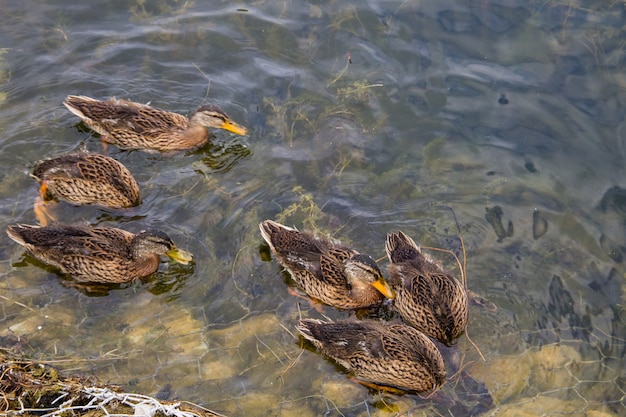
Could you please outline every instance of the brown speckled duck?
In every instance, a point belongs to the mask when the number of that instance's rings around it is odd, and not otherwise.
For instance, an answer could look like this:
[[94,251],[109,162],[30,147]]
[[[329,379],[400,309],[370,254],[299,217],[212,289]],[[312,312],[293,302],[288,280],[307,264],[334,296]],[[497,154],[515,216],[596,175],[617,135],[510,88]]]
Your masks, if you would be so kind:
[[361,308],[379,304],[385,297],[392,298],[393,294],[375,261],[370,257],[331,239],[285,226],[270,220],[265,220],[260,225],[261,234],[269,246],[276,259],[291,275],[300,288],[312,298],[330,306],[343,309]]
[[394,308],[404,319],[409,324],[443,343],[449,345],[465,331],[468,319],[468,300],[467,293],[463,285],[455,278],[443,270],[441,266],[429,257],[423,254],[420,249],[410,237],[400,232],[387,234],[386,250],[390,263],[388,270],[389,281],[395,291]]
[[313,319],[303,319],[295,326],[301,334],[321,351],[352,373],[358,381],[369,387],[391,391],[400,390],[415,392],[423,392],[439,387],[445,379],[445,366],[441,353],[430,339],[420,331],[403,324],[389,324],[371,321],[348,320],[335,322],[325,322]]
[[31,175],[40,183],[40,197],[35,205],[35,213],[40,223],[45,226],[48,222],[48,218],[55,218],[45,210],[44,203],[52,199],[64,200],[77,205],[93,204],[116,209],[139,205],[139,187],[135,179],[125,166],[110,157],[90,152],[76,152],[38,162]]
[[196,148],[205,143],[209,136],[208,128],[220,128],[241,135],[246,134],[246,129],[231,120],[227,114],[216,105],[206,105],[199,108],[188,118],[179,114],[162,110],[146,105],[126,100],[112,98],[104,101],[94,99],[89,97],[69,95],[63,103],[71,112],[79,117],[92,129],[101,135],[104,141],[118,146],[123,149],[133,149],[154,150],[163,152]]
[[160,262],[160,255],[165,255],[183,264],[189,263],[192,259],[191,253],[176,248],[171,239],[162,231],[151,229],[136,234],[117,228],[62,225],[44,227],[20,224],[7,227],[7,233],[10,238],[22,246],[33,256],[41,261],[57,268],[63,273],[72,276],[77,282],[94,283],[121,283],[149,275],[157,270]]

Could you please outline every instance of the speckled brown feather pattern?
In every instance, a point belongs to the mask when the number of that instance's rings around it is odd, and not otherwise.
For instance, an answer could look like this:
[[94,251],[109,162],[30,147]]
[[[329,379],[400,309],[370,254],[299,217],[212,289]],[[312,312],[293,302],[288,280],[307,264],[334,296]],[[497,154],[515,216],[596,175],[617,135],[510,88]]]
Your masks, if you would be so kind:
[[386,244],[386,249],[390,264],[388,268],[389,280],[395,292],[394,309],[404,318],[406,322],[441,342],[449,345],[465,331],[468,319],[468,303],[467,292],[461,283],[449,274],[445,272],[441,266],[423,254],[413,240],[401,232],[388,234]]
[[269,245],[277,261],[288,270],[299,287],[309,296],[323,303],[339,308],[347,309],[365,307],[380,303],[384,298],[383,294],[372,286],[372,282],[385,281],[374,260],[370,257],[328,238],[290,228],[267,219],[259,225],[263,237]]
[[112,98],[103,101],[84,96],[77,96],[69,95],[63,104],[73,113],[79,117],[92,129],[101,135],[105,141],[116,145],[123,149],[141,149],[161,151],[169,151],[189,149],[197,147],[206,142],[209,136],[208,128],[223,128],[239,134],[245,134],[246,129],[231,121],[227,114],[217,106],[213,105],[202,106],[193,113],[189,119],[183,115],[158,109],[147,105],[126,100]]
[[78,205],[93,204],[113,208],[122,208],[134,206],[139,204],[139,186],[134,178],[127,168],[117,161],[109,157],[95,153],[83,152],[76,152],[39,162],[31,175],[40,182],[45,184],[49,197],[61,199]]
[[351,372],[360,380],[380,386],[418,392],[430,390],[441,385],[445,378],[445,366],[440,352],[431,340],[421,332],[403,324],[390,324],[371,321],[348,320],[335,322],[325,322],[313,319],[305,319],[300,321],[296,327],[301,334],[321,351]]
[[43,262],[56,267],[63,273],[71,276],[80,282],[120,283],[148,275],[156,271],[159,265],[161,255],[174,247],[172,241],[162,232],[153,230],[135,234],[121,229],[101,227],[62,225],[43,227],[20,224],[9,226],[7,230],[9,237],[24,247],[29,253]]

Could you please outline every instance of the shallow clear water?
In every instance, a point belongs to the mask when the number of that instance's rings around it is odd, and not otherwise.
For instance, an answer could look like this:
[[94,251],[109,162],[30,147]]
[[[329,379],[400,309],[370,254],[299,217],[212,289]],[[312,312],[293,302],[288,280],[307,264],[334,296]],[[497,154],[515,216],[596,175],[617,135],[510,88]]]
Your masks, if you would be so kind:
[[[164,155],[108,148],[108,153],[126,165],[141,185],[142,205],[126,212],[60,204],[59,221],[117,226],[135,231],[150,225],[164,229],[178,245],[193,252],[197,261],[190,267],[164,263],[152,278],[114,288],[79,290],[31,258],[6,237],[1,238],[0,341],[33,357],[48,360],[69,372],[86,373],[136,392],[189,400],[231,416],[284,415],[510,415],[619,415],[625,413],[625,217],[626,95],[624,5],[618,2],[474,2],[458,1],[279,2],[175,1],[93,2],[79,6],[68,2],[3,1],[0,19],[0,218],[3,224],[36,222],[32,208],[38,185],[27,175],[35,161],[82,147],[101,152],[100,142],[61,105],[66,94],[127,98],[186,114],[204,102],[216,102],[235,120],[250,129],[245,138],[214,131],[211,143],[196,151]],[[309,349],[302,351],[294,326],[300,316],[340,318],[352,315],[325,307],[320,311],[288,292],[288,281],[262,244],[257,224],[266,218],[327,233],[377,258],[383,257],[385,234],[400,229],[423,245],[461,252],[459,235],[449,206],[457,216],[467,252],[468,287],[475,293],[468,333],[485,360],[465,336],[446,355],[449,383],[433,398],[380,396],[347,379],[340,368]],[[452,270],[455,262],[445,252],[430,253]]]

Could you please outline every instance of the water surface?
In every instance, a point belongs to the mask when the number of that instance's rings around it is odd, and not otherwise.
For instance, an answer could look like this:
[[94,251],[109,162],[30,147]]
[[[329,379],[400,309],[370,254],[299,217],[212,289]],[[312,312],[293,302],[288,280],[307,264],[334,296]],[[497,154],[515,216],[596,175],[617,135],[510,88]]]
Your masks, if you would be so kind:
[[[142,281],[103,290],[78,289],[28,256],[5,236],[0,242],[2,254],[0,292],[0,341],[32,357],[53,362],[68,372],[89,374],[136,392],[192,401],[231,416],[284,415],[506,415],[516,409],[522,415],[619,415],[625,412],[624,223],[626,192],[624,165],[626,142],[623,4],[591,1],[580,3],[519,2],[291,1],[276,2],[160,1],[146,2],[2,2],[0,51],[0,216],[3,224],[36,222],[32,208],[38,185],[27,175],[36,160],[82,148],[101,152],[101,142],[61,105],[66,94],[128,98],[187,115],[204,101],[219,104],[233,119],[249,128],[245,138],[217,130],[208,144],[197,151],[163,154],[122,151],[110,145],[106,152],[126,165],[141,184],[142,206],[124,212],[60,204],[59,220],[119,227],[134,231],[150,226],[164,229],[178,245],[195,253],[195,266],[163,264],[157,274]],[[316,308],[287,292],[289,282],[263,246],[257,223],[267,218],[334,236],[377,258],[383,258],[385,234],[401,229],[422,245],[461,253],[460,235],[450,208],[456,213],[466,248],[468,285],[475,295],[468,331],[455,348],[445,350],[449,381],[434,397],[379,395],[347,379],[345,373],[294,336],[298,317],[345,318],[355,313]],[[455,260],[444,252],[430,252],[452,271]]]

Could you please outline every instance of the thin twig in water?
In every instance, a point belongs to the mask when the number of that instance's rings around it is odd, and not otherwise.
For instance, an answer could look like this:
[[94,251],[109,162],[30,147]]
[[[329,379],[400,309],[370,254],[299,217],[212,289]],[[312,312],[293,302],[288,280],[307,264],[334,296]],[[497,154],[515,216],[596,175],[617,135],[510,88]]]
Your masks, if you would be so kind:
[[[279,321],[278,322],[279,326],[280,326],[286,331],[294,338],[296,338],[296,336],[285,326]],[[299,307],[299,302],[298,305]]]
[[458,377],[463,370],[465,368],[475,362],[471,361],[470,362],[462,364],[461,366],[449,379],[457,378],[457,382],[456,380],[455,382],[455,389],[458,382]]
[[342,78],[351,63],[351,58],[349,54],[350,53],[348,53],[345,66],[340,72],[335,79],[334,79],[326,86],[329,87],[339,80],[341,78]]
[[[255,332],[255,337],[259,343],[261,343],[265,348],[269,350],[272,355],[279,361],[282,366],[283,362],[281,358],[263,341],[261,340]],[[257,344],[257,352],[262,356],[264,356],[259,350]]]
[[[454,257],[457,264],[461,273],[462,283],[465,290],[468,291],[467,285],[466,270],[466,251],[463,237],[461,228],[455,213],[452,207],[442,206],[447,209],[452,213],[459,235],[459,239],[460,239],[463,258],[463,262],[462,263],[456,255],[452,251],[445,249],[429,247],[425,247],[425,248],[449,253]],[[486,362],[486,359],[477,345],[473,341],[469,335],[468,329],[466,327],[465,332],[466,338],[473,347],[475,348],[482,360]]]
[[[279,374],[278,378],[282,379],[285,374],[292,368],[294,367],[299,360],[303,353],[304,352],[303,343],[304,342],[300,341],[300,351],[297,357],[291,361],[287,367]],[[298,311],[300,321],[302,318],[302,313],[300,308],[300,304],[299,302],[296,304]],[[295,335],[283,326],[289,333],[290,334],[295,338]]]
[[209,95],[209,93],[211,81],[209,76],[201,69],[194,63],[191,64],[206,78],[208,82],[207,86],[206,93],[202,101],[203,104],[208,97]]
[[10,301],[19,306],[27,309],[34,312],[35,310],[32,308],[18,301],[12,300],[4,296],[1,296],[0,294],[0,298],[4,299],[5,300]]
[[235,272],[235,266],[238,260],[239,256],[246,248],[241,248],[237,253],[233,262],[233,264],[231,268],[231,277],[234,285],[236,289],[247,297],[252,299],[252,296],[247,292],[238,286],[236,279]]
[[483,355],[481,351],[478,347],[473,341],[470,337],[468,332],[466,328],[465,334],[467,339],[477,351],[483,361],[486,362],[486,358]]
[[293,359],[283,371],[279,374],[277,378],[283,378],[284,375],[292,368],[296,365],[302,355],[304,351],[304,347],[303,349],[302,346],[300,352],[297,357]]

